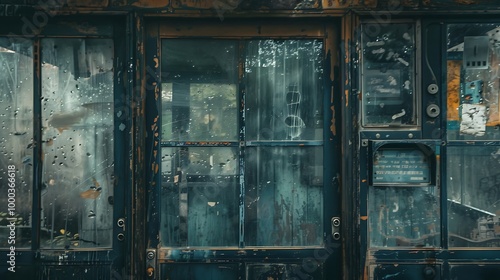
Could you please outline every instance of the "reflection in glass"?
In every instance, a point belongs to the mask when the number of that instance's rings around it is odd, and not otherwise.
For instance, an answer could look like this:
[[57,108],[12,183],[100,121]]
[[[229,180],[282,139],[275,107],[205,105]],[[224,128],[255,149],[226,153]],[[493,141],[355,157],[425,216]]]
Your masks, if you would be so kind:
[[[0,247],[9,247],[13,245],[17,248],[31,247],[31,215],[32,195],[33,151],[32,147],[33,127],[33,69],[32,46],[30,42],[24,43],[15,43],[12,39],[0,38],[0,195],[0,241]],[[16,226],[15,244],[9,243],[9,238],[10,231],[9,226],[12,221]],[[9,202],[9,193],[16,195],[11,199]],[[16,190],[13,193],[9,189]]]
[[448,24],[447,65],[447,134],[448,140],[471,140],[498,139],[499,135],[500,115],[499,99],[500,85],[500,46],[498,42],[500,38],[500,24]]
[[246,79],[246,128],[248,140],[322,140],[323,114],[322,108],[323,84],[322,80],[323,70],[322,62],[323,44],[319,40],[257,40],[248,42],[245,71]]
[[162,54],[163,56],[162,71],[169,73],[163,76],[162,93],[162,141],[224,141],[237,140],[237,115],[238,111],[237,104],[237,76],[238,72],[236,54],[237,46],[235,41],[194,40],[163,40]]
[[237,139],[237,127],[236,88],[236,84],[189,84],[184,96],[186,98],[183,103],[178,100],[183,94],[183,86],[176,83],[164,83],[162,87],[163,88],[162,101],[162,125],[163,129],[162,140],[169,140],[213,141],[228,140],[233,140]]
[[48,236],[42,236],[41,246],[45,248],[74,248],[111,247],[113,223],[113,100],[113,40],[99,39],[42,39],[42,123],[44,127],[42,137],[43,168],[42,181],[42,231],[48,231]]
[[370,247],[440,247],[440,237],[439,233],[440,223],[439,197],[435,187],[370,187],[369,192],[369,219]]
[[392,24],[385,26],[377,25],[375,29],[372,23],[363,25],[362,40],[362,67],[361,71],[362,77],[362,124],[366,127],[409,126],[414,126],[418,124],[416,115],[415,104],[415,33],[414,25],[410,23],[404,23]]
[[248,161],[246,168],[245,221],[245,245],[250,246],[308,246],[321,245],[323,229],[322,223],[323,215],[322,199],[323,189],[322,147],[249,147],[246,151]]
[[187,147],[185,148],[162,148],[161,170],[162,180],[161,196],[162,206],[162,223],[161,238],[164,246],[238,246],[239,226],[239,194],[238,157],[236,148],[222,147]]
[[448,147],[447,158],[448,220],[449,232],[449,245],[455,247],[500,247],[500,241],[500,158],[500,147],[477,146],[475,147]]

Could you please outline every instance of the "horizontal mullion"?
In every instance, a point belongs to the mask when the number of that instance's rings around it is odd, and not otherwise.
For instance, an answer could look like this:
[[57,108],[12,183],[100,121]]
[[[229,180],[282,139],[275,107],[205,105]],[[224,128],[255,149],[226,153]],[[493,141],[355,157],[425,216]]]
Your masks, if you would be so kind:
[[161,147],[183,147],[187,146],[196,147],[236,147],[240,146],[240,142],[236,141],[161,141],[161,144],[160,142]]
[[325,143],[322,141],[246,141],[244,146],[251,146],[249,147],[256,146],[280,146],[290,147],[311,146],[321,146]]
[[448,140],[446,143],[447,146],[495,146],[500,145],[500,141],[498,140],[451,140],[453,141]]

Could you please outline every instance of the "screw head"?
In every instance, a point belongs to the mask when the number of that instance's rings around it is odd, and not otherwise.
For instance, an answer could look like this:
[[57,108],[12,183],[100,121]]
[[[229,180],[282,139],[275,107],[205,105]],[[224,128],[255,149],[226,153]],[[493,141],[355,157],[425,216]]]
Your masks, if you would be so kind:
[[152,251],[148,251],[150,252],[147,252],[147,258],[151,260],[154,259],[155,255],[156,254]]

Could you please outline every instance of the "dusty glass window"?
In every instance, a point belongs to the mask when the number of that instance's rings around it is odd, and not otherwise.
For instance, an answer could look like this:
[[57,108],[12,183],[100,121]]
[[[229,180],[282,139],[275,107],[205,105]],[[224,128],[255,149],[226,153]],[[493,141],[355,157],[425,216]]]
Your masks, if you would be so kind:
[[415,40],[415,28],[413,23],[396,23],[385,25],[366,23],[362,26],[361,44],[360,48],[361,54],[361,83],[362,125],[366,127],[409,127],[418,125],[417,119],[415,85],[415,57],[416,53]]
[[500,211],[500,147],[476,146],[474,147],[448,147],[447,158],[447,175],[449,247],[500,247],[500,223],[499,219]]
[[446,180],[448,199],[448,226],[449,230],[448,243],[450,247],[500,247],[500,223],[497,218],[500,213],[500,181],[499,164],[500,146],[498,142],[500,134],[499,82],[500,60],[500,24],[478,24],[451,24],[447,26],[447,138],[447,173]]
[[[0,247],[8,247],[13,246],[20,248],[31,246],[31,223],[33,171],[33,151],[32,147],[33,129],[33,52],[31,42],[19,43],[7,38],[0,38],[0,203],[1,207],[0,212]],[[10,233],[9,226],[13,223],[16,227],[15,239],[9,239]]]
[[113,41],[105,39],[43,39],[41,44],[42,54],[41,76],[42,92],[41,101],[43,130],[42,137],[42,161],[41,226],[41,248],[76,248],[111,247],[113,224],[113,55]]
[[322,244],[323,228],[323,65],[323,43],[319,40],[218,40],[166,39],[162,41],[162,114],[161,195],[162,199],[161,238],[163,246],[313,246]]
[[449,140],[475,140],[498,139],[500,135],[500,113],[499,100],[500,84],[499,80],[500,76],[500,34],[500,24],[453,24],[448,26],[447,51],[447,136]]
[[435,163],[433,161],[434,153],[428,148],[419,149],[413,146],[403,148],[385,147],[377,149],[374,153],[373,158],[372,183],[369,189],[368,199],[369,203],[369,234],[371,247],[440,247],[440,199],[439,188],[435,185],[436,179]]

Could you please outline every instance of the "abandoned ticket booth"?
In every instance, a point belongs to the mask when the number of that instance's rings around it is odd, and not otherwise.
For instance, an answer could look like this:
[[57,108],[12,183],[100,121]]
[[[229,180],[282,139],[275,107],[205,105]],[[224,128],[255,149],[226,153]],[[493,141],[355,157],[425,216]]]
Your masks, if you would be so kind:
[[337,0],[272,1],[236,0],[190,1],[119,0],[115,1],[27,0],[20,2],[2,0],[0,9],[0,279],[257,279],[495,279],[500,271],[500,75],[500,22],[494,1],[480,0],[399,1]]

